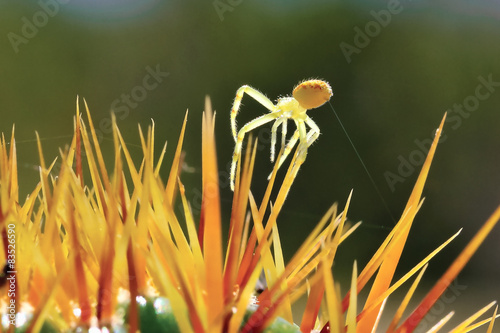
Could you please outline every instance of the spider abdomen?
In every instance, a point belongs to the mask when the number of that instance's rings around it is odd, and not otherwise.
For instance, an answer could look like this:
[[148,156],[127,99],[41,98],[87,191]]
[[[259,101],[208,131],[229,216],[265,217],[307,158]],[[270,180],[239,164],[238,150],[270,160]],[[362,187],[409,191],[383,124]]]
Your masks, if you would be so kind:
[[306,109],[311,109],[316,108],[322,105],[328,101],[333,95],[332,90],[330,86],[327,82],[320,80],[313,79],[315,80],[307,80],[302,82],[295,87],[293,91],[293,97],[298,101],[300,105]]

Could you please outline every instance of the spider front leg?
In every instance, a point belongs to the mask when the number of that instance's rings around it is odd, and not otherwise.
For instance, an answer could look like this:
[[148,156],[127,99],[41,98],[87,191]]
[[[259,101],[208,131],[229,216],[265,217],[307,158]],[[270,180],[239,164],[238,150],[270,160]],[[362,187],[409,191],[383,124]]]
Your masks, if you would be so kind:
[[241,149],[243,140],[246,133],[258,127],[276,119],[279,116],[274,113],[270,113],[261,116],[249,122],[243,126],[237,135],[235,147],[233,155],[232,160],[230,175],[230,182],[231,190],[234,191],[234,185],[236,169],[236,166],[239,160],[241,153]]
[[276,108],[272,101],[267,98],[264,94],[257,90],[247,85],[244,85],[238,89],[236,95],[231,112],[231,125],[233,137],[236,143],[237,139],[236,117],[239,110],[244,93],[248,94],[250,96],[265,107],[272,112],[274,112]]

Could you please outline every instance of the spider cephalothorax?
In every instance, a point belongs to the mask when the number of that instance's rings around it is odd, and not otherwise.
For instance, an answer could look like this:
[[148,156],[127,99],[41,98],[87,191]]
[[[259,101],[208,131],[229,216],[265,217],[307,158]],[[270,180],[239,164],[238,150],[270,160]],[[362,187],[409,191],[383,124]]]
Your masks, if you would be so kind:
[[[282,144],[285,148],[279,162],[278,168],[282,164],[296,143],[300,140],[301,149],[299,157],[304,160],[307,153],[307,149],[318,137],[320,133],[319,127],[316,124],[306,113],[309,109],[317,108],[327,102],[333,94],[330,86],[326,81],[314,79],[301,82],[293,89],[293,93],[291,97],[281,97],[275,105],[264,94],[249,86],[245,85],[238,89],[231,112],[231,123],[233,136],[236,143],[232,160],[231,171],[231,189],[234,190],[234,183],[236,167],[238,161],[241,153],[242,142],[246,133],[262,125],[275,120],[274,124],[271,131],[272,135],[271,146],[271,161],[274,162],[277,130],[280,125],[282,125]],[[254,119],[246,124],[237,133],[236,126],[236,116],[239,110],[242,98],[245,93],[267,108],[270,112]],[[292,119],[295,123],[297,128],[290,140],[285,146],[288,119]],[[307,132],[306,123],[311,128]]]

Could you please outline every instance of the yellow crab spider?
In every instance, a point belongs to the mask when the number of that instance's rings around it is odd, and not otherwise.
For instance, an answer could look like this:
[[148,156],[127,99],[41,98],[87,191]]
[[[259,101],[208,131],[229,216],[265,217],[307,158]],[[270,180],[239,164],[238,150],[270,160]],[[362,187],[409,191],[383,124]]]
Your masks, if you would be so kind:
[[[234,183],[236,166],[240,157],[243,139],[246,133],[262,125],[275,120],[271,132],[271,162],[274,162],[277,131],[280,125],[282,126],[282,145],[285,149],[278,163],[278,168],[280,167],[297,142],[300,141],[299,161],[303,162],[307,154],[307,149],[318,137],[320,133],[319,127],[316,124],[306,113],[309,109],[313,109],[319,107],[328,101],[333,95],[331,87],[327,82],[315,79],[300,82],[293,90],[292,96],[280,97],[275,105],[264,94],[249,86],[245,85],[238,89],[236,95],[231,112],[231,126],[235,144],[231,167],[230,180],[231,189],[234,191]],[[237,132],[236,125],[236,117],[239,110],[242,98],[245,93],[267,108],[270,112],[254,119],[246,124]],[[295,123],[297,128],[285,147],[287,128],[287,120],[292,119]],[[307,133],[306,124],[311,128]]]

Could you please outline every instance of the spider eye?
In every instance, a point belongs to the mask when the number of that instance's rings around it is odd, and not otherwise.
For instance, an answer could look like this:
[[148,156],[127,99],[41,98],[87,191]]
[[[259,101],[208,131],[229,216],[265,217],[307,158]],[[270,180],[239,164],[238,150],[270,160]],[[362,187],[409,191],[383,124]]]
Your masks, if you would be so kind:
[[327,82],[320,80],[309,80],[302,82],[295,87],[293,91],[293,97],[298,101],[300,105],[306,109],[311,109],[316,108],[324,104],[330,99],[333,94],[330,86]]

